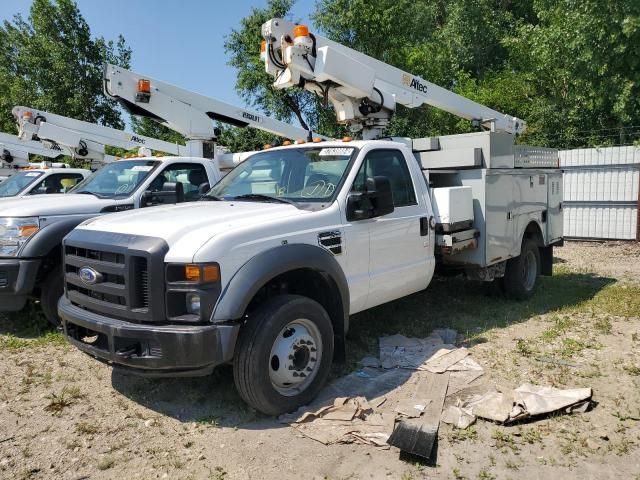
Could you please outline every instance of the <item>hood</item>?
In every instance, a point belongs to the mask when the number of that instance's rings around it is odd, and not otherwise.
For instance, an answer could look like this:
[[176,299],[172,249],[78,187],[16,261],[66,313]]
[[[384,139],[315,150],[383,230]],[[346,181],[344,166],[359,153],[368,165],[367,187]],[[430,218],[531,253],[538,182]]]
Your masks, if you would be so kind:
[[292,205],[260,202],[226,201],[199,201],[178,205],[138,209],[94,218],[91,222],[81,228],[128,234],[149,236],[164,239],[171,246],[179,240],[187,241],[196,249],[219,233],[249,226],[254,227],[271,223],[289,217],[308,215],[309,211],[299,209]]
[[76,194],[48,194],[44,195],[30,196],[17,198],[13,197],[0,201],[0,217],[52,216],[57,215],[84,214],[99,213],[102,209],[117,202],[113,200],[107,199],[100,199],[92,195]]

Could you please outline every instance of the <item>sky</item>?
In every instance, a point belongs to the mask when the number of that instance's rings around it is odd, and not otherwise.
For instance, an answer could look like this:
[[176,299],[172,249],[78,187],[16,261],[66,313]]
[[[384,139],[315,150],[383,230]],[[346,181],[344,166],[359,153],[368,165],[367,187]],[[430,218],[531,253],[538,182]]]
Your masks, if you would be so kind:
[[[234,90],[236,72],[226,64],[227,60],[223,47],[225,35],[240,25],[240,19],[249,14],[252,7],[263,7],[267,0],[108,0],[76,0],[77,5],[91,29],[92,35],[115,40],[119,33],[123,35],[128,45],[133,51],[132,70],[187,89],[237,105],[244,105]],[[11,20],[17,12],[27,18],[32,0],[0,0],[0,22]],[[293,19],[297,21],[307,21],[314,5],[314,0],[297,0],[292,13]],[[255,52],[259,55],[259,44]]]

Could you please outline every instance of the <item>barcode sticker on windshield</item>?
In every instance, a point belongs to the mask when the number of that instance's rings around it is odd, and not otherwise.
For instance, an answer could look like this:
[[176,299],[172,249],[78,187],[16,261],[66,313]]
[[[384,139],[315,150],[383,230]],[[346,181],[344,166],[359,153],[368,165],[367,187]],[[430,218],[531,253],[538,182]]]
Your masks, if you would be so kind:
[[151,170],[152,170],[153,167],[151,166],[147,166],[137,165],[139,166],[134,166],[130,169],[133,171],[138,171],[147,172]]
[[345,148],[338,147],[334,148],[324,148],[319,152],[319,156],[350,156],[353,152],[355,148]]
[[40,173],[38,172],[30,172],[25,174],[26,177],[36,177],[40,175]]

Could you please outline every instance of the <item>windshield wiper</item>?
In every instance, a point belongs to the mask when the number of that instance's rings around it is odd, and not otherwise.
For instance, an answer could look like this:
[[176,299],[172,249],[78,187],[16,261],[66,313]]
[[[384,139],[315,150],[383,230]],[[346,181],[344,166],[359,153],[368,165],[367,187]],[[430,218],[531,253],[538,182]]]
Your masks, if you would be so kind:
[[207,194],[200,196],[200,200],[213,201],[221,201],[224,200],[220,197],[213,195],[205,195]]
[[268,195],[258,194],[244,194],[237,196],[233,197],[234,200],[260,200],[270,202],[275,202],[289,204],[297,207],[296,203],[290,200],[284,198],[278,197],[273,197]]

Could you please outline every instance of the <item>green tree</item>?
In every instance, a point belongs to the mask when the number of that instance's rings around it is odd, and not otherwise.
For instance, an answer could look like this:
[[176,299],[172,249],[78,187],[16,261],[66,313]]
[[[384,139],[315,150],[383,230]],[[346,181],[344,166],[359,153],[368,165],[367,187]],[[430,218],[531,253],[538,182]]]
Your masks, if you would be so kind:
[[34,0],[27,20],[19,15],[0,26],[0,129],[4,131],[15,131],[15,122],[10,113],[13,105],[24,105],[83,120],[119,128],[123,128],[123,122],[116,102],[104,95],[102,87],[102,64],[108,62],[128,68],[132,52],[127,46],[123,37],[119,36],[115,41],[92,37],[90,29],[73,0]]

